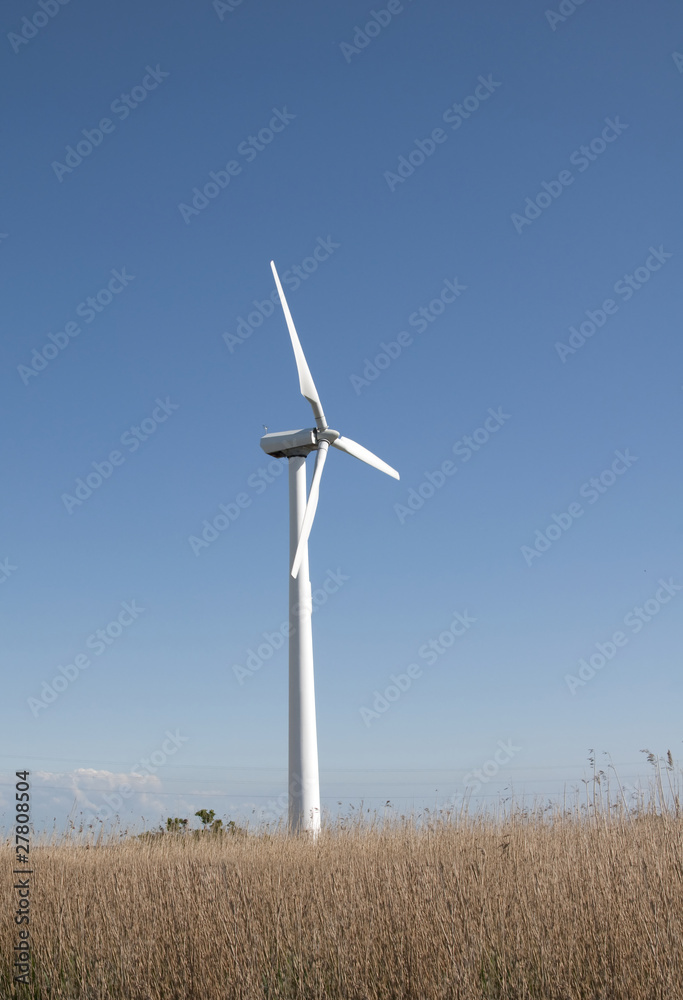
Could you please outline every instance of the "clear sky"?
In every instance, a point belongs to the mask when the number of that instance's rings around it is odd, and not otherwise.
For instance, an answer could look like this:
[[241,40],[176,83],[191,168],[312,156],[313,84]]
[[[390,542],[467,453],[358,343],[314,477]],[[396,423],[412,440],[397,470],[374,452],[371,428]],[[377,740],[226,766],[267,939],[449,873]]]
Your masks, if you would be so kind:
[[3,686],[0,719],[3,823],[15,768],[34,770],[35,821],[64,823],[70,810],[104,816],[107,794],[125,818],[189,815],[201,806],[242,818],[257,806],[276,814],[286,785],[287,661],[280,629],[287,616],[288,523],[285,461],[269,464],[258,444],[263,431],[311,426],[269,266],[275,259],[330,424],[399,469],[400,483],[334,450],[328,460],[310,545],[322,803],[423,804],[516,791],[543,795],[581,780],[590,748],[610,752],[625,781],[645,772],[640,749],[681,754],[683,561],[680,466],[683,363],[681,347],[683,12],[672,0],[454,4],[425,0],[282,5],[268,0],[86,4],[76,0],[6,0],[2,10],[3,174],[0,249],[3,286],[0,588]]

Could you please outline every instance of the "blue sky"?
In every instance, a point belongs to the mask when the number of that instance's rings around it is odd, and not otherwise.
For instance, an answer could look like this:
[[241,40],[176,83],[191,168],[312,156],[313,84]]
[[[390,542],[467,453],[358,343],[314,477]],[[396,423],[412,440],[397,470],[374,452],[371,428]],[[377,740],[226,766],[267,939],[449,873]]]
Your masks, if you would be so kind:
[[[36,821],[63,824],[70,810],[107,815],[103,797],[128,784],[119,812],[127,821],[210,808],[236,817],[275,803],[286,787],[287,663],[276,636],[287,615],[287,492],[284,462],[270,469],[258,442],[263,431],[310,426],[281,309],[270,311],[271,257],[279,267],[304,349],[331,425],[377,453],[402,473],[398,483],[336,451],[328,459],[310,548],[312,585],[321,592],[313,623],[323,804],[394,801],[400,807],[516,791],[544,795],[581,780],[589,748],[610,752],[625,781],[644,773],[640,749],[680,752],[681,420],[683,369],[680,341],[683,15],[675,4],[597,3],[551,5],[484,2],[466,9],[441,2],[286,6],[270,2],[88,5],[7,1],[2,14],[5,142],[0,248],[5,310],[0,373],[5,421],[1,459],[3,678],[0,806],[5,809],[15,768],[34,769]],[[228,511],[208,545],[193,543],[222,510]],[[52,702],[36,705],[56,676],[66,676]],[[157,763],[128,781],[130,770],[153,753]],[[470,777],[500,753],[485,782]]]

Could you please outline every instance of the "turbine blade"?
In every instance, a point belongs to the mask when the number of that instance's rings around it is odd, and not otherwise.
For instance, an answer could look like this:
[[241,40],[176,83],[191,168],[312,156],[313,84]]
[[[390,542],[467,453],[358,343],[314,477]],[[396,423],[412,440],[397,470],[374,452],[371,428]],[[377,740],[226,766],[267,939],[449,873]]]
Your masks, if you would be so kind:
[[342,436],[331,442],[332,446],[362,461],[396,479],[400,479],[399,473],[394,469],[367,449],[357,443],[346,437]]
[[271,267],[287,324],[294,352],[299,378],[301,393],[311,404],[318,429],[322,431],[326,429],[327,425],[320,399],[303,352],[285,296],[274,262],[270,261]]
[[301,563],[308,541],[312,527],[318,503],[320,482],[328,450],[328,442],[323,440],[319,444],[313,476],[294,560],[292,565],[291,574],[293,578],[297,577],[300,569]]

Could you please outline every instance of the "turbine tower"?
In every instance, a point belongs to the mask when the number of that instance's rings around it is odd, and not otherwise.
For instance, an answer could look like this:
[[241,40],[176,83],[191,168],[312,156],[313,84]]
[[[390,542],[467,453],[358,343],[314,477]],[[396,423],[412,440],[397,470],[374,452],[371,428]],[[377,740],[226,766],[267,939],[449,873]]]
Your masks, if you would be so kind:
[[[298,372],[301,393],[311,405],[317,427],[265,434],[260,441],[262,449],[270,456],[287,459],[289,468],[290,542],[289,620],[289,756],[288,771],[289,827],[291,832],[306,832],[316,836],[320,826],[320,801],[311,620],[312,605],[308,555],[308,542],[318,502],[321,477],[330,445],[397,479],[399,473],[365,448],[329,427],[296,331],[274,262],[270,262],[290,336]],[[306,457],[315,450],[316,458],[310,490],[306,498]]]

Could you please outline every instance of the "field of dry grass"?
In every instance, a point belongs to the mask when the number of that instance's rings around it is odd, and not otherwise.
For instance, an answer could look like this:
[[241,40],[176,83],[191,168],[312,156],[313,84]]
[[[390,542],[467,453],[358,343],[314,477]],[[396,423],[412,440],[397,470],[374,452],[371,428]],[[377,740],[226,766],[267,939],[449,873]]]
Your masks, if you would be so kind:
[[[18,995],[45,1000],[222,1000],[229,998],[368,998],[594,1000],[676,1000],[683,997],[683,822],[677,808],[626,810],[510,811],[504,816],[366,825],[346,823],[324,831],[315,844],[282,835],[214,836],[162,835],[145,841],[129,839],[86,845],[71,838],[36,847],[33,855],[32,916],[33,982]],[[17,938],[10,904],[11,848],[0,848],[6,891],[0,921],[2,998],[13,996],[10,957]]]

